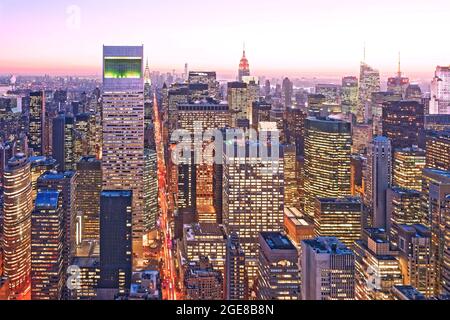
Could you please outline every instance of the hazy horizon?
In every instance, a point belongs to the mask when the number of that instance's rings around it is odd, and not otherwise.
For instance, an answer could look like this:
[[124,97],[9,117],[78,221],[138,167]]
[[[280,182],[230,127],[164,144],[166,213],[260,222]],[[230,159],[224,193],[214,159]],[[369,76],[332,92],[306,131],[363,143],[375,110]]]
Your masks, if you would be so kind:
[[298,0],[263,1],[251,0],[244,2],[230,0],[225,3],[202,0],[168,0],[163,3],[154,0],[114,1],[103,2],[42,0],[33,2],[4,0],[0,4],[0,28],[6,31],[2,39],[2,51],[0,55],[0,74],[97,76],[101,74],[102,45],[133,45],[144,44],[145,57],[149,59],[151,70],[182,72],[187,61],[190,70],[215,70],[221,77],[232,78],[236,75],[244,41],[252,75],[272,77],[339,77],[359,74],[359,63],[363,58],[363,47],[366,42],[366,62],[379,70],[384,78],[396,74],[398,51],[402,56],[402,72],[413,80],[431,79],[436,65],[449,65],[450,43],[443,38],[443,32],[449,29],[450,23],[445,14],[450,10],[450,1],[432,0],[425,3],[419,0],[399,1],[317,0],[313,2]]

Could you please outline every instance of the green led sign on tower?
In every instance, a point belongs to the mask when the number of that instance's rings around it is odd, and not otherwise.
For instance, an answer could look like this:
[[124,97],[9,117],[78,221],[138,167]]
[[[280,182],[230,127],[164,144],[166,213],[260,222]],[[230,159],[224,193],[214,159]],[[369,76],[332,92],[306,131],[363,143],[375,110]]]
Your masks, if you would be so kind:
[[127,79],[140,79],[142,76],[142,58],[138,57],[104,57],[104,79],[118,79],[122,78]]

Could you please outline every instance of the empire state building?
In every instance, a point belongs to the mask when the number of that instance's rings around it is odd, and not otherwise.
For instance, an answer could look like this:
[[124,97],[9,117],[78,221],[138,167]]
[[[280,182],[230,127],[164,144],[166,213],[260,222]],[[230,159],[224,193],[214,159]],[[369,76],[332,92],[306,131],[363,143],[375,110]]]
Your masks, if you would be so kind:
[[240,61],[238,74],[238,78],[239,82],[241,82],[243,81],[243,77],[248,76],[250,76],[250,69],[248,59],[246,58],[246,54],[245,49],[244,47],[243,54],[243,55]]

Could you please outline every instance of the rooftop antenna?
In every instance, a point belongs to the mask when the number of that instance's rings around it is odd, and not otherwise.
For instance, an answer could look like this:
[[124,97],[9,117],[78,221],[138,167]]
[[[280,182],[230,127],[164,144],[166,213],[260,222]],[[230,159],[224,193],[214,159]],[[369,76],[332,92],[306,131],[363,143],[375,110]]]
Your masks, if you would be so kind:
[[366,60],[366,42],[364,42],[363,47],[363,61],[365,64]]
[[398,77],[400,78],[402,76],[401,67],[401,54],[399,50],[398,57]]

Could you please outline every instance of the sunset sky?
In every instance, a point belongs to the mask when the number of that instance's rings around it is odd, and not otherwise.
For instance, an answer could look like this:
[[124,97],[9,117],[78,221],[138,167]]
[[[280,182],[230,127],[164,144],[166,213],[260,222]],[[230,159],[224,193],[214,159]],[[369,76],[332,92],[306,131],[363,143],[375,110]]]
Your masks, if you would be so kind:
[[392,74],[396,71],[398,50],[402,52],[402,68],[406,75],[431,77],[436,65],[450,65],[450,43],[448,36],[450,29],[450,1],[446,0],[276,0],[229,0],[223,1],[209,0],[133,0],[123,1],[35,0],[0,0],[0,74],[36,74],[40,73],[89,75],[100,74],[102,45],[119,45],[144,44],[146,57],[150,59],[151,69],[165,71],[174,69],[181,73],[185,62],[189,63],[190,69],[210,69],[226,75],[236,73],[244,41],[252,73],[258,75],[332,75],[357,74],[365,41],[367,48],[367,62],[377,68],[384,74]]

